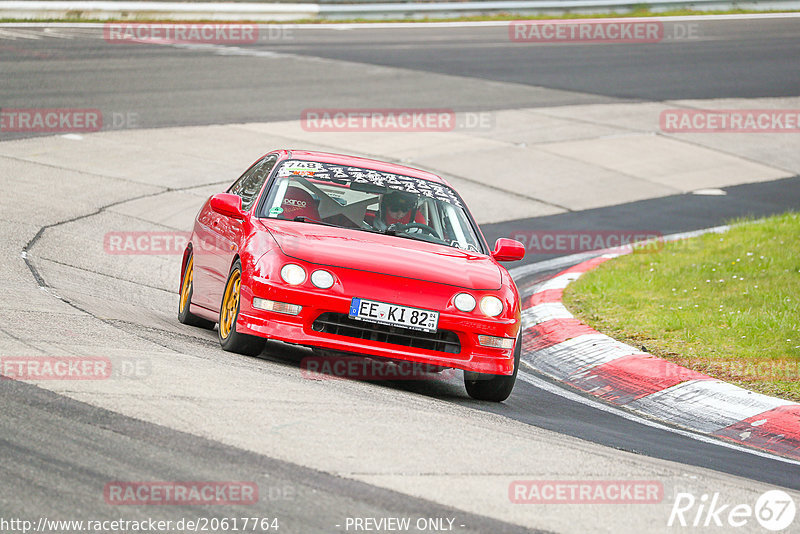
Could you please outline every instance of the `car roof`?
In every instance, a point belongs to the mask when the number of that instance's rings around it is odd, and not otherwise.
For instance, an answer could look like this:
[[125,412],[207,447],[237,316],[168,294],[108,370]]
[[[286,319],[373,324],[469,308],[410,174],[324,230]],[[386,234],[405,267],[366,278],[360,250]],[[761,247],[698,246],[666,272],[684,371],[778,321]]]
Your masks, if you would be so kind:
[[396,174],[418,178],[437,183],[446,185],[450,185],[446,180],[436,174],[406,166],[378,160],[347,155],[338,154],[315,151],[299,150],[290,149],[278,151],[292,159],[313,161],[361,167]]

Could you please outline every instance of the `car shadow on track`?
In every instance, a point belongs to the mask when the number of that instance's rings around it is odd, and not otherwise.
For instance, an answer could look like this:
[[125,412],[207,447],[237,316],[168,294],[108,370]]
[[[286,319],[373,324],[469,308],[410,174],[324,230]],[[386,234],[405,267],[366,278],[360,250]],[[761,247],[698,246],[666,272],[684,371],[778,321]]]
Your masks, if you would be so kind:
[[325,353],[302,346],[289,344],[277,341],[268,341],[264,350],[256,358],[296,369],[301,378],[318,381],[335,380],[345,380],[364,383],[407,392],[448,401],[470,401],[463,384],[463,374],[460,370],[448,369],[430,372],[421,365],[408,362],[393,362],[382,358],[340,353]]

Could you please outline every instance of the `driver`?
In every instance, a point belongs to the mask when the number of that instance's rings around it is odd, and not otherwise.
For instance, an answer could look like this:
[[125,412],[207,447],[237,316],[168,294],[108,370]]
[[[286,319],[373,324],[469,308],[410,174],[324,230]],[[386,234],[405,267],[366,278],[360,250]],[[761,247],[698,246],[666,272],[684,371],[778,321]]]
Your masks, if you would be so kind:
[[412,220],[417,223],[427,224],[425,217],[417,209],[416,201],[417,199],[416,195],[399,191],[393,191],[384,195],[381,200],[380,209],[380,216],[387,227],[396,224],[409,224]]

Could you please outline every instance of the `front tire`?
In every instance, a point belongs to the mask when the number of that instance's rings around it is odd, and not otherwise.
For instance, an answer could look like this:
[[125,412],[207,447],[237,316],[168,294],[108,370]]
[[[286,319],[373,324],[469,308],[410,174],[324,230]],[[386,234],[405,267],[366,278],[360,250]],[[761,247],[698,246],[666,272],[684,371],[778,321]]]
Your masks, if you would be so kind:
[[496,402],[501,402],[505,400],[510,396],[515,384],[520,361],[522,342],[522,333],[521,331],[516,341],[514,355],[514,369],[512,375],[493,375],[465,372],[464,379],[466,390],[470,397],[477,400]]
[[237,332],[236,327],[239,311],[241,276],[241,263],[238,259],[232,267],[224,291],[221,307],[218,333],[221,347],[226,351],[252,356],[260,354],[264,348],[266,340],[260,337],[244,334]]
[[183,324],[194,326],[210,330],[214,328],[215,322],[197,316],[190,312],[191,299],[193,294],[193,255],[190,251],[186,264],[183,275],[180,292],[178,320]]

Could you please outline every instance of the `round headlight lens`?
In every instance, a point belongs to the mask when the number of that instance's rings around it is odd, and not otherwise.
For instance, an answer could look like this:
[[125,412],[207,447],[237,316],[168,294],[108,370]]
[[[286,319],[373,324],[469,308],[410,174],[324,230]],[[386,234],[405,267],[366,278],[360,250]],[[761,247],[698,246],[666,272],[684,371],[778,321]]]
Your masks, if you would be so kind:
[[321,289],[327,289],[331,287],[334,283],[334,279],[333,275],[329,272],[324,270],[317,270],[312,273],[311,278],[312,283],[317,287]]
[[470,312],[474,309],[476,305],[476,301],[474,297],[467,293],[460,293],[455,296],[454,300],[454,304],[457,309],[463,312]]
[[302,267],[296,264],[287,264],[282,267],[280,272],[282,280],[291,285],[300,285],[306,280],[306,272]]
[[486,315],[490,317],[494,317],[502,313],[503,309],[503,305],[500,299],[494,296],[486,296],[480,300],[480,308],[482,312]]

